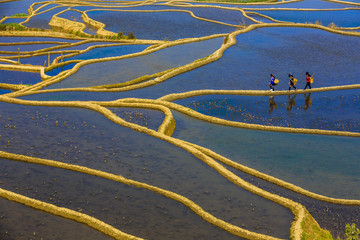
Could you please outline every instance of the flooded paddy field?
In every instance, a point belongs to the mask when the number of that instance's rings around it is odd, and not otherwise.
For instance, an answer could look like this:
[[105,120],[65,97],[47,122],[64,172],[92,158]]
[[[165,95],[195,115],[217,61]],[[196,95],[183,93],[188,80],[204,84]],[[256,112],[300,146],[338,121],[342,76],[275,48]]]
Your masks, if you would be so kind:
[[[360,149],[360,81],[360,1],[315,0],[259,2],[255,1],[216,2],[212,1],[78,1],[70,3],[62,0],[39,2],[27,0],[0,2],[0,152],[0,239],[251,239],[347,239],[346,229],[352,224],[359,229],[360,199]],[[270,73],[279,81],[270,92]],[[295,87],[290,85],[289,73],[297,79]],[[310,80],[311,88],[303,89]],[[312,78],[306,79],[306,71]]]

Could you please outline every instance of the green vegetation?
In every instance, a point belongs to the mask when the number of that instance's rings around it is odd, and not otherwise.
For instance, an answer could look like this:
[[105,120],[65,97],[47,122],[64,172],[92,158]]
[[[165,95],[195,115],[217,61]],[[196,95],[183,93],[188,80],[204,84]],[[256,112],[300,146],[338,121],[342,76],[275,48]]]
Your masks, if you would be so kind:
[[[346,238],[344,240],[360,240],[360,229],[357,228],[355,223],[350,224],[346,224],[345,231]],[[337,237],[336,240],[343,240],[343,239],[339,237]]]
[[27,28],[17,23],[7,23],[3,24],[0,24],[0,30],[3,31],[12,31],[10,30],[17,31],[22,31],[26,29],[27,29]]
[[307,212],[305,219],[301,224],[303,231],[303,233],[301,237],[301,240],[333,240],[333,238],[329,231],[322,229],[309,213]]
[[9,17],[26,17],[29,15],[25,13],[19,13],[17,14],[12,15]]
[[350,225],[351,224],[346,224],[346,239],[344,240],[360,240],[360,229],[356,227],[356,225],[357,224],[353,223]]
[[123,38],[123,32],[119,32],[118,31],[117,36],[118,39]]

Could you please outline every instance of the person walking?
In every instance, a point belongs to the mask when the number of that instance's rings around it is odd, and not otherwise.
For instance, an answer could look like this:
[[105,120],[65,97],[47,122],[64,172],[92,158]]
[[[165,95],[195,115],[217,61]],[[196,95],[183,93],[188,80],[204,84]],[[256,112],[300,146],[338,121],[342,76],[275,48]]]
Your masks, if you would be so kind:
[[271,79],[269,84],[270,90],[270,91],[274,91],[274,86],[277,85],[275,76],[272,74],[270,74]]
[[292,74],[289,74],[289,80],[290,78],[289,85],[289,92],[291,89],[292,86],[296,91],[297,88],[295,86],[297,82],[297,79],[294,78]]
[[306,84],[304,90],[307,89],[308,86],[310,90],[311,88],[312,78],[309,72],[306,72]]

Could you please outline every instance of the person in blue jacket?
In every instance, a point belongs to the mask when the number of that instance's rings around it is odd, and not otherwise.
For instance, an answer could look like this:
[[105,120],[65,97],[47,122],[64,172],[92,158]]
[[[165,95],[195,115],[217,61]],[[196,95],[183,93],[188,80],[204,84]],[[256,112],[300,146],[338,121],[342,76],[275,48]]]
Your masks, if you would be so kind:
[[274,91],[274,86],[276,85],[275,82],[275,76],[272,74],[270,74],[271,79],[269,84],[270,90],[270,91]]

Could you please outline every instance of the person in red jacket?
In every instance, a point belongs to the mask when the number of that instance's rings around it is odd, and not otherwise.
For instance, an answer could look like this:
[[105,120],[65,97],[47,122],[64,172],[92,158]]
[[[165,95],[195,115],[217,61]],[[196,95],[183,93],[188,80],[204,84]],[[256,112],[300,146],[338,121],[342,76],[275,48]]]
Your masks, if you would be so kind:
[[306,84],[304,90],[305,90],[308,86],[310,90],[311,88],[311,76],[309,72],[306,72]]

